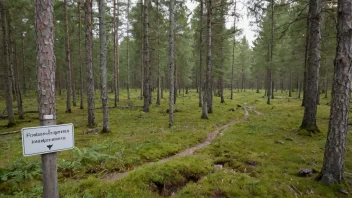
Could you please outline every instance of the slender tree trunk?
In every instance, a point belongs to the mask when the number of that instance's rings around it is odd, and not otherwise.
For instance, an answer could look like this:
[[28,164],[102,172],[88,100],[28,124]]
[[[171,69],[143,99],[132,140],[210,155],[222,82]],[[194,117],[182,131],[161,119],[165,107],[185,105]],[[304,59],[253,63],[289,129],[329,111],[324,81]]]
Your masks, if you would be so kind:
[[117,0],[114,0],[113,7],[114,5],[113,15],[114,19],[114,106],[117,107],[117,103],[119,102],[119,62],[118,45],[119,45],[118,40],[118,24],[119,20],[117,12],[119,12],[116,10],[120,9],[117,7]]
[[14,52],[15,74],[15,85],[17,97],[16,98],[17,100],[18,116],[19,119],[24,119],[24,114],[22,101],[22,97],[20,87],[19,69],[18,64],[17,52],[16,43],[14,43]]
[[24,45],[24,37],[23,32],[21,32],[22,44],[22,73],[23,71],[22,78],[23,79],[22,84],[23,93],[25,96],[26,92],[26,88],[27,88],[26,82],[26,78],[27,74],[26,76],[27,72],[26,74],[27,71],[25,61]]
[[[140,95],[140,99],[141,101],[144,97],[143,91],[144,89],[144,34],[140,34],[142,35],[141,38],[141,81],[140,79],[141,84]],[[143,0],[140,1],[141,7],[141,16],[140,21],[142,21],[141,26],[141,30],[145,29],[144,28],[144,11]]]
[[174,0],[170,0],[169,9],[169,55],[170,75],[170,88],[169,107],[169,126],[172,126],[174,122],[173,108],[174,102],[174,97],[175,93],[174,86],[175,88],[174,82],[175,84],[174,78],[175,70],[174,72],[175,66],[174,46]]
[[151,97],[150,87],[151,83],[150,68],[150,63],[149,44],[149,26],[148,28],[149,20],[149,13],[148,9],[149,5],[149,0],[144,0],[143,11],[144,16],[143,19],[143,26],[144,34],[143,32],[144,38],[144,51],[144,58],[143,56],[144,64],[144,88],[143,92],[144,98],[144,102],[143,111],[145,112],[149,112],[149,109]]
[[4,0],[0,0],[1,21],[2,27],[3,50],[4,54],[4,58],[2,59],[3,63],[4,78],[4,85],[5,93],[6,107],[8,115],[8,125],[9,127],[15,125],[14,115],[11,94],[11,73],[9,67],[10,67],[9,46],[8,42],[9,40],[8,34],[7,19],[6,9],[4,4]]
[[352,27],[351,23],[352,17],[352,0],[338,0],[338,13],[337,36],[337,43],[336,56],[334,66],[334,76],[332,92],[332,98],[328,134],[325,149],[322,169],[317,179],[327,184],[340,183],[344,178],[345,157],[348,126],[349,111],[350,107],[351,81],[351,74],[350,72],[352,68],[351,60],[352,54]]
[[307,79],[307,84],[306,91],[304,115],[302,123],[303,124],[299,127],[308,131],[311,133],[320,132],[316,124],[317,105],[318,99],[317,101],[318,91],[318,81],[320,58],[320,46],[321,34],[322,12],[322,0],[310,0],[310,11],[311,11],[310,15],[309,48],[308,58]]
[[78,0],[77,13],[78,11],[78,24],[79,22],[78,35],[79,40],[78,43],[79,61],[79,65],[80,85],[80,109],[84,109],[84,95],[83,88],[84,90],[83,73],[83,68],[81,52],[81,29],[82,25],[81,20],[81,0]]
[[[127,17],[127,41],[126,39],[127,45],[127,88],[128,100],[130,100],[130,62],[129,45],[129,40],[130,42],[129,33],[129,20]],[[130,8],[130,0],[128,0],[127,3],[127,16],[129,16]]]
[[292,76],[290,72],[289,76],[290,74],[289,81],[289,97],[292,97]]
[[256,93],[259,93],[259,84],[258,75],[256,78]]
[[16,101],[17,99],[17,95],[16,84],[14,68],[14,56],[15,56],[13,44],[14,42],[12,38],[12,29],[10,23],[11,18],[9,17],[11,16],[10,13],[8,13],[9,19],[7,22],[8,22],[9,46],[9,56],[10,64],[11,82],[11,88],[13,96],[13,101]]
[[71,63],[70,50],[70,41],[69,36],[68,17],[68,13],[67,9],[68,5],[67,0],[64,0],[65,18],[65,29],[66,33],[65,38],[66,58],[67,73],[66,86],[67,92],[66,109],[65,113],[71,113],[71,101],[72,83]]
[[271,99],[274,99],[274,87],[275,89],[274,85],[274,81],[272,79],[271,83],[272,81],[271,86]]
[[301,98],[301,94],[302,84],[303,84],[301,80],[299,86],[299,88],[298,93],[299,91],[298,96],[298,98]]
[[93,128],[96,124],[95,119],[95,115],[94,88],[94,75],[93,64],[92,57],[93,59],[92,48],[92,0],[86,0],[86,6],[85,4],[86,13],[85,11],[86,32],[86,68],[87,76],[86,83],[87,89],[88,111],[88,125]]
[[158,48],[157,46],[157,58],[158,56],[157,61],[158,70],[157,83],[157,99],[156,104],[159,105],[160,105],[160,44],[159,27],[160,29],[159,24],[159,2],[160,1],[156,0],[156,7],[158,15],[156,16],[157,18],[157,27],[156,31],[157,41]]
[[110,128],[108,112],[108,105],[107,74],[106,63],[107,49],[106,36],[105,15],[105,0],[99,0],[99,27],[100,49],[100,73],[101,81],[100,79],[101,87],[101,98],[102,102],[103,118],[103,127],[102,132],[105,133],[110,132]]
[[211,106],[212,88],[211,90],[212,85],[211,68],[212,67],[211,62],[211,45],[212,47],[211,38],[211,34],[212,34],[211,30],[212,26],[211,22],[212,14],[212,0],[207,0],[207,28],[206,41],[207,45],[206,62],[206,67],[207,69],[206,74],[206,78],[204,94],[203,103],[202,115],[201,118],[204,119],[208,119],[208,115],[209,111],[212,111]]
[[161,98],[165,98],[163,97],[164,87],[164,76],[162,76],[161,79],[161,94],[160,92]]
[[[221,59],[220,64],[219,85],[219,89],[220,103],[225,103],[224,96],[224,82],[223,78],[224,73],[223,71],[223,67],[225,60],[223,49],[223,47],[220,47],[220,57]],[[220,34],[221,40],[221,45],[224,46],[225,40],[223,34],[224,36],[225,22],[225,13],[224,8],[225,4],[224,0],[221,0],[221,36]]]
[[271,94],[271,90],[272,92],[271,87],[272,87],[271,84],[272,84],[271,81],[272,83],[271,71],[269,68],[267,71],[267,104],[270,104]]
[[203,104],[202,99],[202,90],[204,86],[203,83],[202,75],[203,76],[202,72],[203,68],[202,69],[203,57],[203,4],[204,6],[203,1],[204,0],[200,0],[200,20],[199,43],[199,59],[200,57],[199,70],[199,105],[197,106],[202,107]]
[[307,72],[308,68],[308,58],[309,54],[308,53],[309,49],[310,31],[310,19],[311,7],[309,4],[308,17],[307,15],[306,29],[306,33],[305,50],[305,54],[304,71],[303,89],[303,96],[302,105],[300,106],[305,106],[306,97],[307,93],[307,87],[308,79],[307,81],[308,76]]
[[233,88],[234,80],[234,74],[235,58],[235,52],[236,38],[235,40],[236,36],[236,10],[237,0],[235,0],[234,5],[234,27],[233,40],[232,57],[232,63],[231,80],[231,94],[230,99],[233,100],[233,93],[234,91],[233,92],[234,86]]

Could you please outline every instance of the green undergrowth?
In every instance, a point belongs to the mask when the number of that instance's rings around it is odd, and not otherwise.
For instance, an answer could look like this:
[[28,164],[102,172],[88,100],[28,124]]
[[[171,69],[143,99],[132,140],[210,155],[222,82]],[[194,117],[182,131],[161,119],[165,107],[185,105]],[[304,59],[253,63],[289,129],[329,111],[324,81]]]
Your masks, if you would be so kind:
[[[59,122],[64,123],[74,119],[76,134],[76,146],[74,150],[59,153],[58,158],[60,197],[183,197],[345,197],[339,190],[344,189],[351,192],[352,174],[351,138],[349,134],[347,145],[346,168],[346,179],[343,184],[327,186],[314,180],[316,173],[311,177],[298,177],[297,173],[300,168],[312,168],[320,172],[322,164],[328,124],[330,107],[325,105],[329,99],[321,99],[321,104],[318,108],[317,124],[321,132],[310,136],[300,134],[299,127],[302,121],[303,113],[300,99],[286,97],[287,93],[276,92],[276,97],[269,106],[261,93],[257,94],[251,91],[236,93],[233,101],[228,99],[230,91],[226,90],[226,104],[221,104],[218,98],[214,97],[214,111],[209,120],[200,120],[201,108],[199,108],[195,91],[178,98],[176,107],[181,111],[175,114],[175,126],[168,129],[167,99],[162,100],[162,106],[152,105],[150,114],[142,113],[140,109],[109,109],[112,134],[83,134],[86,114],[75,108],[72,114],[59,116]],[[4,151],[0,151],[5,160],[0,162],[2,175],[10,170],[35,173],[30,179],[35,182],[25,182],[25,177],[21,177],[17,180],[11,175],[0,184],[0,193],[18,197],[36,197],[41,196],[40,172],[34,171],[39,168],[38,157],[21,158],[20,135],[10,135],[1,140],[1,147],[15,153],[15,157]],[[195,152],[192,156],[174,158],[168,162],[147,163],[164,158],[205,140],[207,133],[231,120],[243,117],[243,111],[229,111],[229,109],[245,104],[249,106],[254,106],[263,116],[251,112],[248,120],[230,126],[208,146]],[[112,181],[104,181],[103,176],[112,172],[122,172],[131,170],[128,175],[120,180]],[[16,163],[35,164],[21,169],[12,164]],[[136,93],[133,105],[142,105]],[[101,111],[97,109],[97,120],[101,120]],[[59,106],[63,112],[65,106]],[[83,113],[82,118],[76,116]],[[64,105],[63,99],[59,104]]]
[[[197,93],[193,90],[187,95],[180,95],[175,106],[179,111],[175,115],[175,123],[172,128],[168,128],[168,115],[166,111],[168,107],[168,98],[162,99],[160,107],[153,103],[150,108],[151,113],[143,113],[141,108],[115,108],[109,109],[109,114],[111,129],[111,133],[103,134],[96,132],[85,134],[88,130],[86,109],[82,110],[73,106],[71,114],[65,113],[65,94],[57,97],[57,123],[73,123],[75,127],[75,149],[58,153],[58,167],[59,183],[63,182],[70,178],[81,179],[91,176],[99,177],[110,172],[122,172],[130,170],[147,162],[153,162],[176,153],[205,140],[207,132],[212,132],[218,127],[244,115],[242,110],[233,112],[228,110],[239,104],[244,105],[235,101],[228,101],[224,104],[214,104],[214,111],[209,120],[200,120],[201,110],[198,106]],[[30,179],[15,180],[14,186],[12,182],[15,177],[8,174],[15,169],[13,165],[16,161],[22,160],[26,163],[33,164],[40,162],[40,156],[22,157],[21,134],[16,134],[0,136],[0,166],[1,170],[0,191],[10,195],[20,191],[25,191],[32,186],[24,185],[25,181],[31,180],[40,182],[41,177]],[[25,118],[32,122],[19,122],[15,127],[9,128],[5,127],[7,120],[0,120],[0,133],[18,130],[24,127],[38,126],[37,114],[25,114]],[[124,100],[125,92],[121,93],[119,106],[131,105],[140,107],[144,101],[138,99],[139,93],[133,91],[131,101]],[[102,128],[102,113],[100,100],[97,92],[96,99],[96,119],[98,124],[97,129]],[[35,94],[25,96],[25,110],[35,110],[36,104]],[[21,173],[27,170],[16,167],[16,171]],[[5,107],[4,102],[0,104],[0,109]],[[41,173],[40,165],[35,171]],[[114,101],[110,100],[111,107]],[[168,96],[167,91],[163,95]],[[114,98],[111,93],[110,98]]]

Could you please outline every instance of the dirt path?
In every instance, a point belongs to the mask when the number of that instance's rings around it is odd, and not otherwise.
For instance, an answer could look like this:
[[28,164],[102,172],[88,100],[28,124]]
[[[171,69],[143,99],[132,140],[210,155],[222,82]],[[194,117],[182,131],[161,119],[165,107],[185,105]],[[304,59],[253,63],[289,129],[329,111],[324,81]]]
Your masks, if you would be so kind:
[[[215,137],[230,126],[237,123],[242,122],[248,119],[249,115],[248,110],[250,110],[259,115],[263,115],[260,112],[256,111],[254,107],[252,107],[246,106],[242,108],[245,113],[245,114],[242,118],[229,122],[229,123],[218,128],[214,131],[207,134],[207,139],[203,142],[196,145],[180,152],[171,156],[162,159],[155,162],[146,163],[146,164],[157,163],[167,162],[175,158],[182,156],[187,156],[192,155],[195,151],[205,147],[209,145],[215,138]],[[102,178],[103,181],[110,182],[114,181],[119,180],[127,175],[130,171],[122,173],[113,172],[106,175]]]

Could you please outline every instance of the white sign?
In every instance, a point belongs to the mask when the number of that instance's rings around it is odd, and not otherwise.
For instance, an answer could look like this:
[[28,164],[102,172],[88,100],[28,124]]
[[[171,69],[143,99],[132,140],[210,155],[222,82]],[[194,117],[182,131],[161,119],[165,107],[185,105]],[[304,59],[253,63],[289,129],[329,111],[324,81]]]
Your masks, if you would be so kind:
[[74,128],[73,124],[63,124],[61,125],[56,125],[35,127],[23,128],[22,131],[22,135],[23,155],[28,156],[49,153],[72,149],[74,148]]

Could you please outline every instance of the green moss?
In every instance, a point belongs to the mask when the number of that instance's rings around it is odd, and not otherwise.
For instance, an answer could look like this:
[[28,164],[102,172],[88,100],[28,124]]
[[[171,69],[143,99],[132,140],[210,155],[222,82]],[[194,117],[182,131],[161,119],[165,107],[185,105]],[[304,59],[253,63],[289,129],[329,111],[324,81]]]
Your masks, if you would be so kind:
[[[83,134],[87,129],[87,112],[73,106],[71,115],[65,113],[65,95],[57,96],[58,123],[75,123],[75,142],[82,154],[77,154],[75,150],[58,153],[60,197],[159,197],[172,194],[176,197],[295,197],[294,193],[287,187],[293,185],[306,197],[337,197],[342,195],[337,190],[352,184],[352,178],[346,177],[346,184],[328,187],[310,178],[301,178],[296,175],[300,167],[312,167],[319,170],[322,164],[324,148],[328,124],[329,106],[318,106],[317,123],[322,132],[312,138],[297,134],[297,129],[302,121],[303,110],[300,105],[301,101],[293,98],[288,102],[284,94],[271,101],[273,105],[267,105],[261,94],[250,92],[236,93],[234,100],[227,99],[230,93],[227,89],[225,93],[226,104],[220,104],[220,99],[214,96],[214,113],[209,114],[209,120],[200,119],[201,110],[198,106],[198,94],[192,89],[187,97],[180,96],[175,107],[183,110],[175,114],[175,121],[172,127],[168,127],[168,114],[164,111],[169,107],[167,98],[161,100],[161,106],[151,105],[151,113],[144,113],[139,109],[109,109],[111,133],[103,134]],[[244,103],[255,106],[263,115],[257,115],[251,112],[248,120],[229,127],[208,146],[195,152],[194,156],[176,158],[166,163],[150,163],[174,154],[199,143],[207,138],[206,134],[227,123],[231,120],[243,117],[243,111],[227,111],[231,108]],[[22,155],[21,139],[19,133],[0,137],[0,168],[6,172]],[[0,182],[1,187],[5,186],[7,195],[22,197],[41,197],[41,178],[34,178],[25,182],[12,183],[12,179]],[[26,119],[33,119],[31,123],[20,123],[13,128],[1,127],[0,133],[38,125],[37,114],[26,114]],[[123,172],[129,170],[134,170],[119,181],[107,182],[99,178],[107,172]],[[126,100],[122,97],[119,105],[126,106],[130,101],[135,105],[142,105],[138,92],[133,92],[131,101]],[[37,103],[34,97],[26,97],[24,109],[29,110]],[[102,110],[97,108],[96,113],[97,128],[102,128]],[[352,170],[351,152],[346,152],[346,170]],[[40,155],[26,158],[30,165],[40,161]],[[214,164],[222,164],[224,168],[214,171]],[[283,140],[285,144],[275,144],[275,140]],[[291,137],[296,141],[285,141],[285,137]],[[6,120],[0,120],[0,125],[6,125]],[[305,194],[308,190],[313,190],[313,194]],[[4,103],[0,103],[0,109],[4,107]],[[352,149],[347,145],[347,151]],[[123,91],[120,96],[126,95]],[[97,107],[102,106],[97,102]]]

